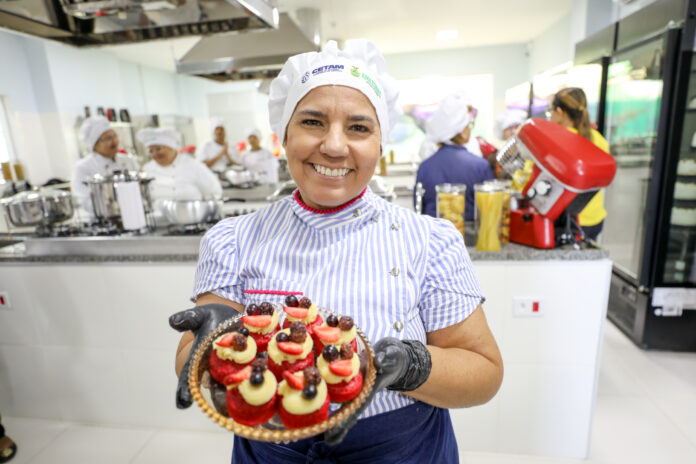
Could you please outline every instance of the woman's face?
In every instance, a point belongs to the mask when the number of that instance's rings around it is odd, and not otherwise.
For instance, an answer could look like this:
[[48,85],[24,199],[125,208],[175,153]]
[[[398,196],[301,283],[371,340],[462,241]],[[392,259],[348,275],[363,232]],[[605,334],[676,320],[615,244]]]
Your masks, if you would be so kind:
[[110,129],[103,133],[95,144],[94,147],[94,151],[106,157],[110,158],[114,158],[118,150],[119,144],[119,140],[118,136],[114,130]]
[[321,86],[310,91],[298,104],[288,124],[284,144],[290,172],[298,187],[303,201],[309,206],[316,209],[330,209],[346,203],[360,194],[373,175],[381,154],[381,132],[375,110],[366,96],[356,89],[343,86]]
[[164,167],[169,165],[173,162],[177,155],[177,151],[170,147],[163,145],[149,145],[149,153],[152,159],[156,161],[159,165]]

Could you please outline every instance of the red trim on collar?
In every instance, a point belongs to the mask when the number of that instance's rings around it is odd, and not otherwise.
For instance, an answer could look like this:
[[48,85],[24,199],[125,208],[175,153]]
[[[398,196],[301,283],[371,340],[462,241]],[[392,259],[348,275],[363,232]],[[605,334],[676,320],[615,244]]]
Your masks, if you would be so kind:
[[340,206],[331,209],[325,210],[319,210],[311,207],[307,205],[303,202],[299,196],[299,190],[296,190],[294,196],[295,201],[304,209],[317,214],[329,214],[337,212],[342,210],[348,207],[359,199],[366,193],[367,186],[359,195],[348,202]]

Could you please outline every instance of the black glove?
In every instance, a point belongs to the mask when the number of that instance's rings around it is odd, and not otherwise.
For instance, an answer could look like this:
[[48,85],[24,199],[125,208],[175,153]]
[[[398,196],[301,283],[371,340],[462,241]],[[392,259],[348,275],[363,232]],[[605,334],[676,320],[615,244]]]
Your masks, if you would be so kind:
[[182,409],[188,408],[192,403],[192,397],[188,385],[188,375],[192,357],[205,338],[223,321],[241,315],[238,311],[231,307],[223,304],[208,304],[179,312],[173,315],[169,318],[169,325],[179,332],[192,331],[195,337],[188,358],[181,371],[179,376],[176,394],[176,404],[177,408]]
[[375,355],[374,362],[377,372],[374,386],[366,400],[352,415],[343,422],[324,433],[324,440],[326,444],[334,446],[340,443],[348,432],[356,423],[359,417],[371,402],[378,391],[385,389],[400,391],[412,391],[421,386],[429,377],[432,365],[430,353],[421,342],[414,340],[401,340],[391,337],[380,339],[375,345]]

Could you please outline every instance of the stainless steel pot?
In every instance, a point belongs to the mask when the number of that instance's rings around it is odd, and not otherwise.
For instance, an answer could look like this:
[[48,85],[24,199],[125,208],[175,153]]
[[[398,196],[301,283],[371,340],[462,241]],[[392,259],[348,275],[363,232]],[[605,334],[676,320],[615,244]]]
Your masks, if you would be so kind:
[[141,172],[131,171],[117,172],[112,175],[106,176],[97,174],[83,181],[89,187],[93,207],[96,218],[104,220],[108,220],[120,217],[121,213],[115,186],[119,183],[126,182],[138,182],[140,186],[140,191],[143,202],[143,207],[146,214],[152,212],[152,203],[149,188],[149,183],[154,179]]
[[259,182],[259,174],[240,167],[235,166],[224,172],[224,176],[230,183],[234,187],[248,188],[257,185]]
[[74,207],[72,199],[72,195],[68,192],[54,189],[46,189],[42,190],[37,190],[21,192],[0,202],[10,222],[14,225],[20,227],[43,225],[45,226],[70,219],[74,213]]
[[220,201],[211,199],[207,200],[157,200],[157,208],[170,225],[187,225],[208,223],[220,218],[220,212],[221,210]]

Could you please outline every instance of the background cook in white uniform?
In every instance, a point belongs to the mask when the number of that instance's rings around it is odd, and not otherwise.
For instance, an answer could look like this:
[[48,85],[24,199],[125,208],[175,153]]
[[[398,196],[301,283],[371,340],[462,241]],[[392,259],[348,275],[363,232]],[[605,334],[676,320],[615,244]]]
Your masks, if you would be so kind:
[[188,156],[178,155],[180,140],[179,134],[175,130],[159,128],[157,129],[147,128],[138,132],[137,137],[139,141],[148,147],[152,160],[145,164],[143,170],[155,178],[150,185],[150,193],[155,202],[166,199],[189,200],[196,200],[212,198],[220,198],[222,194],[222,188],[216,175],[202,163]]
[[229,164],[240,164],[239,158],[234,152],[233,148],[231,153],[226,138],[226,134],[223,120],[219,118],[212,118],[211,125],[212,139],[204,143],[199,150],[198,155],[198,159],[204,163],[207,167],[216,172],[221,172],[225,170]]
[[98,174],[105,176],[109,175],[116,171],[132,170],[137,171],[139,167],[137,161],[129,155],[118,152],[119,146],[119,138],[106,117],[100,115],[87,118],[83,123],[80,129],[80,139],[92,152],[77,163],[74,169],[71,181],[71,191],[75,197],[83,215],[89,221],[95,218],[89,187],[84,184],[84,180]]
[[251,147],[244,151],[241,156],[241,162],[244,167],[250,171],[255,172],[259,175],[259,182],[266,184],[273,184],[278,183],[278,177],[279,163],[276,157],[269,151],[260,146],[260,131],[257,129],[253,129],[248,132],[248,141]]

